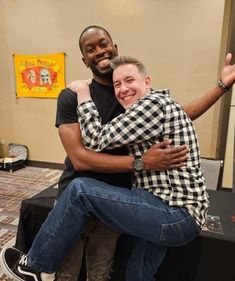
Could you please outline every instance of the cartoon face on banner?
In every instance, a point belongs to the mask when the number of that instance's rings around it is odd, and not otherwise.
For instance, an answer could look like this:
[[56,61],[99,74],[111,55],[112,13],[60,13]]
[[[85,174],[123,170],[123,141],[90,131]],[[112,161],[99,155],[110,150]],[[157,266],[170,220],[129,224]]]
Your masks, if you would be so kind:
[[64,54],[56,54],[52,55],[33,55],[14,55],[15,68],[16,78],[16,87],[17,97],[41,97],[46,98],[57,97],[60,91],[65,87],[64,76]]
[[22,73],[22,81],[26,84],[29,89],[31,89],[34,87],[45,87],[48,89],[46,90],[51,90],[53,86],[53,84],[57,82],[57,73],[52,69],[38,66],[36,67],[28,68],[23,70]]
[[49,70],[50,69],[44,68],[43,67],[40,71],[40,84],[41,86],[46,85],[52,85],[51,74]]

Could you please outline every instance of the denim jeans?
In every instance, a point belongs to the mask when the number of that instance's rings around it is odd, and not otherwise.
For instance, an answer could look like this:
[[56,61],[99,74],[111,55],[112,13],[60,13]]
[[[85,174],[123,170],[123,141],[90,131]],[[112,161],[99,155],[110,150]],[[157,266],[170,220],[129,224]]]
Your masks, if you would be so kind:
[[128,263],[126,278],[127,281],[151,281],[155,280],[153,277],[164,257],[169,246],[180,246],[186,244],[197,236],[200,230],[195,221],[185,208],[175,207],[171,207],[156,196],[149,192],[143,189],[135,189],[131,190],[114,186],[88,178],[78,178],[73,180],[64,192],[44,223],[35,239],[33,244],[28,254],[28,265],[44,272],[55,272],[66,254],[73,245],[74,241],[79,237],[88,218],[93,215],[109,226],[122,232],[130,234],[136,237],[133,252]]

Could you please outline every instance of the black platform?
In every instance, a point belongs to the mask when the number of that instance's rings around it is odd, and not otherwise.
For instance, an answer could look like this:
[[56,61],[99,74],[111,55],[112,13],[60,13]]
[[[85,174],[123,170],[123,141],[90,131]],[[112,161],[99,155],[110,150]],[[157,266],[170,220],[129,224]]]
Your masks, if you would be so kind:
[[[199,237],[184,247],[173,248],[169,248],[168,253],[162,264],[156,277],[157,281],[235,281],[235,223],[232,222],[231,217],[235,215],[235,194],[231,192],[221,191],[215,191],[209,190],[210,200],[210,204],[209,214],[219,216],[222,224],[223,233],[201,232]],[[22,201],[16,243],[16,247],[26,252],[28,251],[37,232],[53,205],[57,191],[57,189],[50,187],[32,198]],[[112,281],[124,281],[125,264],[129,254],[131,237],[127,235],[123,235],[120,240],[117,249],[114,265],[114,271],[112,277]],[[79,281],[86,280],[83,273]]]

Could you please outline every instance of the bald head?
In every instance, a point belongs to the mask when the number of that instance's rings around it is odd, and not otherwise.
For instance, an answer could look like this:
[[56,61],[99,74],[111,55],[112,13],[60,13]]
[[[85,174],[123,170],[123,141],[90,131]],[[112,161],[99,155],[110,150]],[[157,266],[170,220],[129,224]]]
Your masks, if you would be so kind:
[[91,25],[89,26],[88,26],[85,28],[84,29],[81,33],[79,39],[79,46],[82,53],[83,53],[83,48],[82,39],[85,34],[90,32],[91,30],[91,32],[95,30],[99,30],[103,31],[110,40],[112,43],[112,39],[111,36],[108,31],[104,28],[96,25]]

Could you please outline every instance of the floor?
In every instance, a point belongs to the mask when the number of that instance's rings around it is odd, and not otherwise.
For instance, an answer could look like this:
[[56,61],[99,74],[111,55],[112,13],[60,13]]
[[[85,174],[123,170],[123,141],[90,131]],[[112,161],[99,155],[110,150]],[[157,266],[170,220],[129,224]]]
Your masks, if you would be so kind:
[[[20,206],[22,200],[26,199],[31,197],[50,186],[56,184],[62,172],[61,170],[34,167],[26,166],[25,168],[18,170],[14,172],[9,172],[0,170],[0,251],[3,246],[7,246],[14,245],[17,229]],[[10,281],[11,279],[7,278],[2,272],[0,267],[0,281]]]

